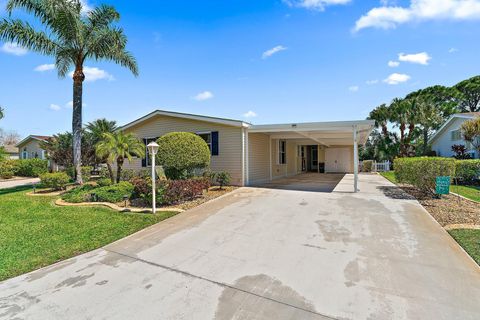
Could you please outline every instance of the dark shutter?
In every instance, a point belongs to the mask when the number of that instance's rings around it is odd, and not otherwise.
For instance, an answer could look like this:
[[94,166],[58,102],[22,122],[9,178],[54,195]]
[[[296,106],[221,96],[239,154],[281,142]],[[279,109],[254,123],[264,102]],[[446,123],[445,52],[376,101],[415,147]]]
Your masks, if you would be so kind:
[[218,131],[214,131],[216,132],[211,132],[211,149],[212,147],[211,154],[214,156],[218,156],[219,154],[219,135]]
[[[142,158],[142,167],[146,167],[147,165],[147,160],[146,158],[148,155],[146,151],[145,156],[146,157]],[[145,150],[147,150],[146,146],[147,144],[147,139],[143,139],[143,141],[145,145]]]

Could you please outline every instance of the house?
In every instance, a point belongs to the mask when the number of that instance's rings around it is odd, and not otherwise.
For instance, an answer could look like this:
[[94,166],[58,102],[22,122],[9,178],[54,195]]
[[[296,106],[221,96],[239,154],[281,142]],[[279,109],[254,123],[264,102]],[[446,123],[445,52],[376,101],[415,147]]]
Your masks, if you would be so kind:
[[45,141],[52,137],[49,136],[30,135],[18,143],[16,146],[19,150],[19,155],[20,159],[33,159],[31,158],[47,159],[46,151],[41,148],[40,143]]
[[7,145],[0,146],[3,147],[5,152],[7,153],[7,158],[12,159],[19,159],[19,151],[17,147],[15,145],[7,144]]
[[[292,176],[305,172],[334,173],[355,173],[355,191],[358,178],[358,144],[364,144],[374,126],[374,121],[367,120],[353,121],[299,123],[262,125],[253,125],[244,121],[161,110],[157,110],[119,128],[125,132],[134,134],[147,145],[166,133],[182,131],[196,133],[205,140],[211,151],[211,170],[216,171],[228,171],[232,177],[232,183],[240,186],[261,184],[279,178]],[[123,166],[127,169],[139,170],[150,165],[148,151],[145,159],[137,158]]]
[[469,113],[460,113],[452,115],[432,137],[430,141],[432,145],[432,150],[435,151],[438,156],[447,157],[451,157],[455,154],[452,150],[452,145],[464,145],[473,158],[479,158],[480,156],[477,151],[473,148],[472,144],[463,139],[460,127],[465,121],[480,117],[480,112],[473,112]]

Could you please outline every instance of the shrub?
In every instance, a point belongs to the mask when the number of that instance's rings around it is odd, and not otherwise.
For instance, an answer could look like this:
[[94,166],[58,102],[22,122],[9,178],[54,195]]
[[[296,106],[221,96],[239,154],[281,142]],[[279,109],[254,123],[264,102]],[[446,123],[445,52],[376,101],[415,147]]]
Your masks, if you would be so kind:
[[43,174],[48,172],[48,161],[40,159],[23,159],[21,160],[17,160],[17,166],[15,174],[19,176],[28,177],[37,177]]
[[216,174],[216,181],[220,188],[221,189],[225,186],[229,184],[230,184],[231,178],[231,174],[226,171],[221,171]]
[[204,189],[205,183],[203,179],[188,179],[186,180],[175,180],[169,181],[165,189],[163,194],[163,198],[164,202],[170,204],[190,200],[202,195]]
[[135,170],[131,169],[123,169],[121,173],[121,181],[129,181],[133,178],[138,176],[138,174]]
[[480,180],[480,160],[457,160],[455,164],[456,169],[455,172],[455,176],[459,179],[461,183],[473,183]]
[[97,185],[97,186],[102,187],[108,186],[112,185],[111,179],[109,178],[101,178],[96,181]]
[[170,179],[184,179],[190,176],[194,169],[207,167],[210,162],[210,151],[205,141],[196,134],[184,132],[173,132],[160,137],[157,141],[159,148],[157,156],[159,164],[164,167],[166,176]]
[[362,171],[365,172],[371,172],[372,170],[373,164],[373,160],[364,160],[362,163]]
[[416,157],[414,158],[398,158],[394,160],[395,176],[398,182],[409,184],[417,188],[421,191],[427,193],[434,193],[436,182],[436,176],[454,176],[455,170],[455,159],[451,158],[429,157]]
[[0,162],[0,178],[5,179],[12,179],[15,174],[16,170],[15,161],[11,160],[3,160],[1,161]]
[[47,188],[51,188],[55,190],[64,190],[70,180],[70,178],[66,173],[62,172],[57,172],[53,173],[45,173],[40,176],[41,184]]
[[134,186],[129,182],[123,181],[114,185],[97,188],[93,190],[92,194],[94,198],[92,199],[93,201],[104,202],[117,203],[123,201],[125,195],[129,200],[132,196]]
[[93,167],[91,166],[83,166],[81,167],[82,177],[84,181],[89,181],[91,177],[91,172],[93,171]]
[[465,145],[453,145],[451,148],[451,149],[455,154],[454,156],[455,158],[460,160],[465,159],[471,159],[471,155],[469,154],[467,148],[466,149]]
[[85,185],[77,187],[68,191],[62,195],[62,199],[67,202],[74,203],[88,202],[91,201],[91,196],[92,190],[96,188],[92,185],[86,184]]
[[133,197],[136,198],[142,198],[142,199],[146,198],[151,197],[152,187],[152,181],[150,177],[146,178],[137,177],[133,177],[130,181],[130,182],[133,186]]

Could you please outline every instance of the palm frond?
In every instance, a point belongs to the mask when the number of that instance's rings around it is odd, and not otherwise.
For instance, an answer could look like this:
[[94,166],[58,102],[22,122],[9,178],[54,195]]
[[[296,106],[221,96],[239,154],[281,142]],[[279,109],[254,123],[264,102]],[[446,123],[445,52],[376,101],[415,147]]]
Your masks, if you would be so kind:
[[89,26],[92,30],[101,27],[105,27],[111,24],[111,23],[119,21],[120,15],[113,6],[103,4],[90,11],[87,15],[87,21],[89,22]]
[[27,22],[22,21],[18,19],[5,19],[0,22],[0,39],[11,42],[15,42],[27,49],[44,54],[50,55],[54,55],[59,46],[57,42],[49,37],[45,32],[37,31]]

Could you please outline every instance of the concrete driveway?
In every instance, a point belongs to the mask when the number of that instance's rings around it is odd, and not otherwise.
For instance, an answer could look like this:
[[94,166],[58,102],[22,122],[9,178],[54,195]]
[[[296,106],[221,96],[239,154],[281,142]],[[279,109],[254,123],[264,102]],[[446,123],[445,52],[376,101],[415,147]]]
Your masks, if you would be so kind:
[[0,318],[34,319],[480,319],[480,269],[416,201],[410,200],[379,175],[363,175],[360,180],[361,194],[350,193],[353,178],[347,174],[332,193],[324,193],[258,188],[242,188],[231,194],[179,215],[106,247],[8,281],[0,283]]
[[16,179],[6,180],[1,180],[0,183],[0,189],[4,189],[22,186],[25,186],[37,184],[40,182],[40,178],[14,178]]

